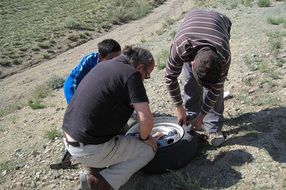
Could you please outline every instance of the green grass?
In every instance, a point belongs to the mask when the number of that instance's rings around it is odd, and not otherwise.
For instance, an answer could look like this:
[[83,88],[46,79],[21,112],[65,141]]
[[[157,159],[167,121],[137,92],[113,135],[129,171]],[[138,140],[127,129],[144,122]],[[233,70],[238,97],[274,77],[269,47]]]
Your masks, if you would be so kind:
[[275,96],[271,94],[265,93],[258,96],[256,97],[248,95],[250,94],[241,93],[239,94],[238,94],[237,98],[240,102],[250,106],[260,106],[267,105],[274,106],[281,102],[278,97]]
[[170,183],[170,189],[174,189],[191,190],[200,190],[201,188],[198,181],[194,178],[188,174],[184,174],[181,172],[179,172],[171,171],[172,177],[169,179],[168,179]]
[[253,1],[254,0],[241,0],[241,4],[242,4],[247,7],[251,7],[251,5]]
[[245,85],[250,87],[253,86],[254,80],[254,78],[252,77],[246,77],[243,79],[241,80],[243,81]]
[[169,52],[169,49],[161,49],[161,51],[157,54],[156,55],[156,65],[159,70],[161,70],[165,68]]
[[[127,22],[131,20],[140,18],[151,12],[152,9],[165,1],[147,0],[139,0],[135,1],[129,0],[80,0],[64,0],[60,1],[52,0],[37,0],[39,1],[29,0],[22,1],[14,0],[2,0],[0,3],[1,28],[0,37],[0,43],[1,55],[0,66],[12,66],[12,64],[34,64],[44,59],[50,59],[53,55],[45,56],[32,56],[36,53],[43,54],[48,50],[53,50],[51,54],[59,53],[65,51],[70,48],[83,43],[92,38],[99,32],[106,31],[110,28],[112,23],[118,23]],[[19,58],[17,59],[10,58],[11,51]],[[88,35],[83,35],[88,33]]]
[[255,63],[256,61],[253,57],[247,54],[247,56],[246,54],[243,58],[243,62],[246,64],[250,71],[256,71],[257,69],[257,64]]
[[279,25],[284,23],[285,25],[286,23],[286,19],[281,17],[274,17],[276,18],[272,17],[268,17],[267,20],[267,22],[273,25]]
[[29,106],[33,109],[42,109],[46,107],[46,106],[42,104],[42,100],[48,96],[50,95],[53,90],[58,89],[63,87],[64,80],[63,78],[56,75],[52,75],[49,79],[42,84],[39,85],[35,87],[35,88],[32,92],[31,98],[28,101],[28,106]]
[[258,0],[258,2],[257,3],[259,7],[269,7],[271,4],[270,0]]
[[6,128],[4,126],[0,125],[0,132],[2,133],[6,131]]
[[52,75],[47,81],[47,86],[52,90],[58,89],[62,88],[65,80],[64,78],[56,75]]
[[45,136],[46,138],[52,141],[53,140],[58,137],[61,137],[61,132],[55,127],[51,129],[47,131],[46,130]]
[[44,107],[46,106],[42,104],[40,100],[29,100],[28,102],[28,106],[32,108],[33,110],[40,109],[46,108]]

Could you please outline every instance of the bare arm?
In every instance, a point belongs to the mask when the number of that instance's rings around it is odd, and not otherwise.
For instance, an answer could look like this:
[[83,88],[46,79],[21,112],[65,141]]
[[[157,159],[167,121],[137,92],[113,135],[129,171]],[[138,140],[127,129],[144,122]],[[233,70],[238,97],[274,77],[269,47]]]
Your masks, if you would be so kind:
[[153,116],[151,112],[150,108],[147,102],[144,102],[140,103],[134,103],[133,105],[135,110],[137,114],[140,125],[140,131],[139,136],[140,134],[141,139],[148,139],[143,141],[145,143],[146,143],[152,147],[155,152],[157,148],[157,145],[155,139],[151,136],[151,132],[153,127]]

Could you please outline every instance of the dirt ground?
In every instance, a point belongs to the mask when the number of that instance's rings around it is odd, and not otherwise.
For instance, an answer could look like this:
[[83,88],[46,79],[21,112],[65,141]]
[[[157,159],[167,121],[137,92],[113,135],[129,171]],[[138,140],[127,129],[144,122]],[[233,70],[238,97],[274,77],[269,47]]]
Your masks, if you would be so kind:
[[[266,21],[269,16],[286,18],[286,3],[273,1],[271,7],[247,7],[240,5],[231,9],[226,7],[223,1],[217,1],[210,8],[226,14],[232,21],[231,42],[232,62],[225,90],[230,92],[233,97],[225,101],[225,115],[226,119],[224,129],[227,139],[224,145],[216,149],[206,145],[202,149],[197,157],[185,167],[177,171],[158,175],[148,175],[138,172],[120,189],[124,190],[171,189],[286,189],[286,131],[285,127],[286,123],[286,84],[285,80],[286,65],[285,28],[281,25],[271,25]],[[119,41],[122,45],[135,44],[141,44],[151,50],[154,55],[158,54],[163,49],[169,47],[172,41],[170,33],[178,28],[183,14],[194,6],[193,1],[189,0],[169,0],[145,18],[114,28],[111,32],[62,54],[53,59],[4,79],[0,81],[0,108],[8,108],[12,106],[19,105],[17,110],[7,115],[0,117],[0,154],[1,172],[0,189],[78,189],[79,182],[78,173],[80,169],[60,170],[49,170],[49,164],[59,161],[63,152],[63,145],[61,137],[51,141],[45,137],[46,132],[54,128],[61,128],[62,120],[66,106],[62,89],[54,91],[52,95],[44,99],[45,109],[33,110],[27,106],[27,100],[34,88],[54,75],[65,77],[77,63],[82,56],[95,50],[97,42],[105,38],[113,38]],[[174,114],[174,109],[164,83],[164,71],[157,68],[152,74],[151,79],[145,82],[151,108],[154,113],[167,114]],[[283,45],[278,54],[272,54],[269,39],[269,33],[280,34]],[[250,69],[249,64],[259,65],[262,61],[270,64],[269,69],[279,76],[270,78],[270,73],[259,69]],[[172,19],[177,21],[166,27],[166,22]],[[245,61],[246,55],[251,57],[251,64]],[[282,61],[280,66],[276,66],[277,58]],[[10,160],[10,169],[5,169],[6,164]]]

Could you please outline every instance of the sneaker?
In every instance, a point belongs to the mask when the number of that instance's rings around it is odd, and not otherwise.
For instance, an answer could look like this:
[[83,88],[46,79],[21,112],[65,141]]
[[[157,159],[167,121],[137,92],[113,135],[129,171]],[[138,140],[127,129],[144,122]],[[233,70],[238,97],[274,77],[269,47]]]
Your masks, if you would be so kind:
[[207,140],[212,146],[217,147],[224,143],[225,139],[225,138],[222,133],[223,132],[218,132],[214,133],[210,133],[206,136],[208,137]]

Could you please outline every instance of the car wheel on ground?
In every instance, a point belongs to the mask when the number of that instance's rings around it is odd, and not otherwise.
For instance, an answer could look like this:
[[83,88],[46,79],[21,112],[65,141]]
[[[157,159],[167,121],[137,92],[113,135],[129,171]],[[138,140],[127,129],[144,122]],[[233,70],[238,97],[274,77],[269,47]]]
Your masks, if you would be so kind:
[[[188,127],[184,126],[182,127],[177,124],[177,119],[174,117],[154,117],[154,127],[152,131],[152,135],[158,132],[165,134],[157,140],[158,149],[155,157],[145,166],[140,170],[147,173],[161,173],[165,172],[169,170],[175,170],[183,167],[189,163],[196,155],[198,151],[199,138],[199,134],[193,131],[189,131]],[[127,131],[127,135],[132,135],[138,133],[140,125],[137,123]]]

